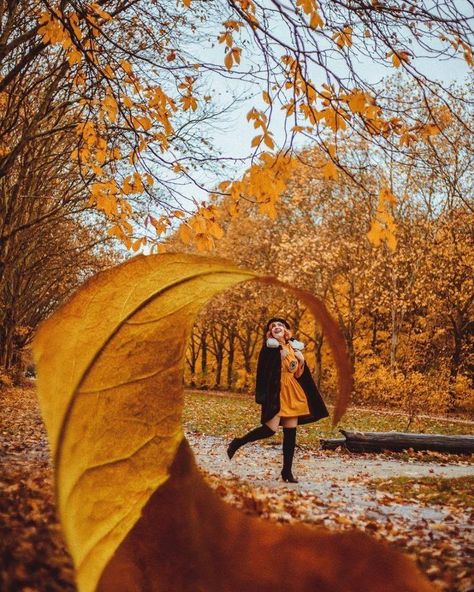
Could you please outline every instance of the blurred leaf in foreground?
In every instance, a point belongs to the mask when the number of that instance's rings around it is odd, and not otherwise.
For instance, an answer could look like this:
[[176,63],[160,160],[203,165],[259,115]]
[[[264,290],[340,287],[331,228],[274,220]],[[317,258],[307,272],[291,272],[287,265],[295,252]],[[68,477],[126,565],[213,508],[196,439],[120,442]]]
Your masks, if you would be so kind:
[[[425,592],[432,589],[410,561],[362,533],[314,532],[300,525],[283,528],[245,516],[220,501],[200,476],[182,431],[183,369],[187,342],[196,314],[213,296],[241,282],[253,279],[286,287],[273,278],[265,278],[221,260],[181,254],[170,254],[136,258],[93,278],[39,330],[34,346],[38,370],[38,385],[41,407],[55,461],[58,507],[67,543],[76,567],[78,587],[81,592],[100,592],[225,591],[315,590],[320,592],[373,590]],[[339,396],[334,415],[337,422],[346,408],[352,386],[352,373],[340,331],[320,301],[307,293],[292,290],[318,318],[331,346],[339,374]]]

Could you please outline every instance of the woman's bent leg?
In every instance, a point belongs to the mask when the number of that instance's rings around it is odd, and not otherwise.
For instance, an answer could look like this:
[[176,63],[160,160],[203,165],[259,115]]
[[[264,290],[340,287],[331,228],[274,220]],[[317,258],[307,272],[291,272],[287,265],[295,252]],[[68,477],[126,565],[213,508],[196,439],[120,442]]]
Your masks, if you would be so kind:
[[266,425],[271,428],[274,432],[276,432],[280,423],[280,417],[278,414],[274,416],[274,417],[267,421],[265,425]]
[[266,424],[264,424],[250,431],[241,438],[234,438],[230,443],[227,449],[227,452],[229,459],[232,459],[236,451],[242,446],[247,443],[255,441],[269,437],[275,435],[275,430],[274,430]]

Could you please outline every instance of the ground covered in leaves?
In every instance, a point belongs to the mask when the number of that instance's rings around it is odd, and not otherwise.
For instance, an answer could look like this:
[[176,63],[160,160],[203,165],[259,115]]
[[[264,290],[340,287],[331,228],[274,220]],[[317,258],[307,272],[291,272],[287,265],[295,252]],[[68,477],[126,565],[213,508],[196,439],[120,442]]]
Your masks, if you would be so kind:
[[[229,462],[224,452],[229,438],[255,425],[258,420],[256,408],[248,398],[188,393],[185,409],[185,423],[188,437],[208,481],[225,500],[246,512],[280,523],[297,521],[337,529],[359,528],[407,552],[444,592],[474,592],[474,583],[470,577],[474,569],[468,550],[472,541],[474,512],[473,503],[474,469],[471,458],[421,453],[355,455],[341,451],[320,451],[317,446],[318,436],[334,436],[328,421],[300,429],[295,465],[300,481],[297,485],[286,485],[278,479],[281,460],[281,441],[279,437],[245,447]],[[55,513],[52,473],[45,433],[40,417],[33,386],[28,388],[0,390],[0,590],[7,592],[50,592],[75,590],[72,567]],[[343,427],[370,430],[403,429],[404,417],[353,408],[343,422]],[[472,424],[424,417],[412,430],[446,433],[472,433]]]

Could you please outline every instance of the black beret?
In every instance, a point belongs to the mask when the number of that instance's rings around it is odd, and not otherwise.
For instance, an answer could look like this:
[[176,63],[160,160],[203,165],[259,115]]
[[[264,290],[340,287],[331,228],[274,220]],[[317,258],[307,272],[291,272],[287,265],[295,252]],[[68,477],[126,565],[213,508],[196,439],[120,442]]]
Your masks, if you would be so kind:
[[279,322],[283,323],[288,330],[291,328],[290,325],[286,319],[279,317],[272,317],[267,323],[266,327],[266,331],[268,331],[270,327],[271,323],[275,322]]

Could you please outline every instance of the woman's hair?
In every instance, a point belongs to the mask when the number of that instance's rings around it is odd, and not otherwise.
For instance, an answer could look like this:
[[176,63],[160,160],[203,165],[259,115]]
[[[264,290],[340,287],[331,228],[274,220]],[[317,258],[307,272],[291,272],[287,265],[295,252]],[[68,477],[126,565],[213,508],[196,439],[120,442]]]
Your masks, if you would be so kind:
[[273,317],[268,320],[268,321],[266,325],[267,332],[270,328],[271,324],[275,322],[279,322],[283,324],[289,331],[291,328],[289,323],[285,318],[281,317]]

